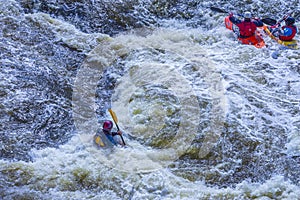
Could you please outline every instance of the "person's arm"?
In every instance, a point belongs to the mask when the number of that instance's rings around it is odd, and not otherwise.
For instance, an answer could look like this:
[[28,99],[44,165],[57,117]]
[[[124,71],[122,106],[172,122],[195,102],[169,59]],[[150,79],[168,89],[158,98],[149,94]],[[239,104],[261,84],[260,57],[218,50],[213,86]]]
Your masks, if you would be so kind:
[[253,22],[257,27],[262,27],[263,26],[263,22],[259,19],[254,19]]
[[229,16],[229,20],[234,24],[238,24],[242,22],[242,21],[237,18],[232,15],[234,14],[230,14]]
[[112,136],[121,135],[122,135],[122,132],[120,131],[116,132],[112,132]]
[[114,137],[118,135],[121,136],[122,136],[123,133],[119,130],[118,132],[112,132],[112,135],[116,143],[121,145],[124,146],[124,145],[120,137]]

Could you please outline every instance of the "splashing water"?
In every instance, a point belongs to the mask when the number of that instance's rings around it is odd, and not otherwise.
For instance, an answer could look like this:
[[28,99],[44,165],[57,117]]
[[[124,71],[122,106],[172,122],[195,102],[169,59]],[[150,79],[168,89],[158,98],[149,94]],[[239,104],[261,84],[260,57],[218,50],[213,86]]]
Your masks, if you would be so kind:
[[[0,92],[1,125],[0,196],[4,199],[241,199],[267,198],[272,199],[296,199],[300,196],[299,181],[299,102],[299,50],[278,50],[280,56],[275,60],[270,56],[276,48],[275,44],[263,49],[238,44],[232,34],[222,26],[224,16],[212,12],[207,8],[212,4],[195,2],[184,3],[177,1],[169,4],[162,2],[120,2],[114,1],[110,3],[89,1],[86,5],[76,2],[71,6],[67,2],[57,7],[54,1],[46,3],[8,1],[1,4],[1,32],[2,44]],[[111,107],[116,113],[128,148],[97,149],[92,142],[93,135],[101,128],[101,122],[110,116],[106,110]],[[257,2],[245,5],[241,2],[224,3],[216,1],[228,9],[237,6],[252,9],[254,13],[264,15],[277,13],[280,4],[290,8],[293,2],[274,1],[277,7]],[[97,10],[106,8],[92,20],[93,12],[84,12],[90,5]],[[107,24],[99,29],[100,24],[95,23],[103,15]],[[132,12],[121,12],[121,6],[134,8]],[[137,20],[139,29],[121,32],[134,26]],[[119,35],[111,36],[100,34],[98,30]]]

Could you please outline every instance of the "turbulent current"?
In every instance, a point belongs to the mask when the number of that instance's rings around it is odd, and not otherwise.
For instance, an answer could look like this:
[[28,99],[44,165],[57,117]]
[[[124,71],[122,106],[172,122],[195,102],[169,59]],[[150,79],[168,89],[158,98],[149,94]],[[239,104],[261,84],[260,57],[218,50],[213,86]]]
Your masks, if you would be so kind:
[[[296,1],[237,1],[174,1],[154,0],[124,1],[84,0],[70,1],[0,0],[0,64],[0,199],[142,199],[300,199],[300,51],[281,48],[278,44],[266,37],[266,47],[258,49],[253,46],[239,44],[233,34],[223,26],[225,14],[210,10],[212,5],[238,14],[248,10],[255,16],[279,19],[285,14],[292,11],[298,27],[300,19],[300,3]],[[108,146],[100,149],[93,142],[93,135],[101,130],[103,121],[110,118],[109,107],[115,112],[126,143],[126,148]]]

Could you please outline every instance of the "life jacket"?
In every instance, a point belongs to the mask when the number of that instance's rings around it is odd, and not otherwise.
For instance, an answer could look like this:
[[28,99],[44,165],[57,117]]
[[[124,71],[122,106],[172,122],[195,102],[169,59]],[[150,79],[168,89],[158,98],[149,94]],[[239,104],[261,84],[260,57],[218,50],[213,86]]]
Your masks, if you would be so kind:
[[117,144],[112,135],[108,134],[105,134],[106,136],[113,145],[117,145]]
[[239,27],[240,35],[239,37],[242,38],[246,38],[254,35],[256,30],[256,26],[257,27],[254,22],[250,21],[244,21],[236,25]]
[[286,28],[291,29],[291,31],[292,31],[290,35],[279,35],[279,39],[283,41],[291,41],[295,36],[297,32],[297,28],[294,26],[283,26],[282,29],[283,30]]

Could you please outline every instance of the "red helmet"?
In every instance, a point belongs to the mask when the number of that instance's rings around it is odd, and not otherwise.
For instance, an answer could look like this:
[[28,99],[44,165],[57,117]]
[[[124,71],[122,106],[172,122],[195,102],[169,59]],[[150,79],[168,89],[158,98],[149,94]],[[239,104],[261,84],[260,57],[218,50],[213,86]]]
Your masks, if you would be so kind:
[[113,122],[109,120],[106,120],[103,124],[103,129],[106,130],[111,130],[113,127]]

